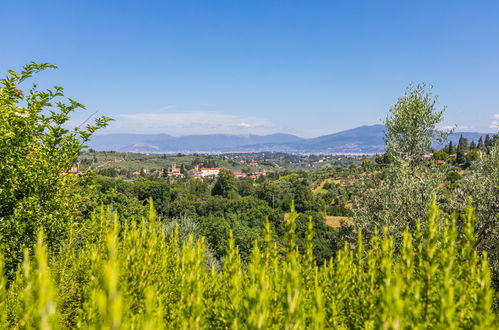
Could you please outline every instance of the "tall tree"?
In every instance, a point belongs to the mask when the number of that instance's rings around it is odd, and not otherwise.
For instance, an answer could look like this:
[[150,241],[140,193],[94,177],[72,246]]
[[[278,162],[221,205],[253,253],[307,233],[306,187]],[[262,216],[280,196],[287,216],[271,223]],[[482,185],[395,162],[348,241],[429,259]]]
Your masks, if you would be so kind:
[[403,159],[413,163],[423,159],[423,155],[430,150],[431,144],[435,138],[442,142],[449,133],[438,130],[436,126],[443,120],[443,115],[445,107],[441,110],[436,110],[436,103],[437,97],[433,96],[431,92],[431,87],[427,88],[424,83],[416,85],[409,85],[404,95],[390,108],[389,113],[384,122],[387,128],[385,136],[386,149],[399,159]]
[[461,134],[458,144],[458,147],[461,146],[461,149],[466,151],[466,149],[467,151],[469,147],[468,144],[468,139],[464,138]]
[[463,146],[464,145],[458,144],[456,155],[456,164],[463,164],[465,161],[465,150]]
[[453,145],[453,142],[451,141],[450,140],[448,145],[447,152],[450,155],[454,154],[455,152]]
[[478,141],[478,146],[477,146],[480,151],[485,151],[485,147],[482,136],[481,136]]
[[[437,130],[436,125],[443,120],[443,110],[435,110],[436,99],[422,83],[416,86],[410,85],[404,94],[391,109],[385,122],[387,129],[385,139],[388,151],[392,152],[396,160],[382,171],[366,176],[359,176],[358,187],[363,193],[353,198],[352,210],[354,214],[355,227],[362,230],[368,237],[374,233],[376,228],[386,227],[396,238],[398,244],[401,240],[404,228],[415,229],[417,225],[416,219],[423,219],[433,194],[437,192],[439,186],[444,179],[445,173],[438,164],[422,162],[423,156],[430,148],[434,138],[443,139],[448,133]],[[449,147],[451,153],[453,148],[450,142]],[[427,226],[422,221],[421,226]]]
[[468,146],[468,144],[467,139],[465,139],[461,134],[457,148],[456,159],[456,163],[459,164],[463,164],[465,161],[465,156]]
[[476,150],[477,148],[475,141],[471,141],[469,148],[471,150]]

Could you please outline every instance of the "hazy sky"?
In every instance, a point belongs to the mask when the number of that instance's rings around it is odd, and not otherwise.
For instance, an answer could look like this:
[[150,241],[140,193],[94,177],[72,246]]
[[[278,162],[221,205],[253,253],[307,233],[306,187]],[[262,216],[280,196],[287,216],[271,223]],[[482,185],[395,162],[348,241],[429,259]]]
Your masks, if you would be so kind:
[[[59,66],[59,70],[41,74],[38,79],[45,88],[55,84],[66,87],[66,94],[88,106],[88,113],[95,111],[116,119],[105,132],[164,133],[175,135],[199,133],[257,133],[287,132],[310,137],[363,125],[379,123],[410,81],[433,84],[440,106],[448,105],[445,125],[458,124],[459,130],[495,132],[499,116],[499,1],[332,1],[258,1],[254,0],[158,1],[26,1],[2,1],[0,8],[1,35],[0,40],[0,73],[15,69],[30,61],[50,62]],[[87,113],[79,113],[74,122],[81,122]]]

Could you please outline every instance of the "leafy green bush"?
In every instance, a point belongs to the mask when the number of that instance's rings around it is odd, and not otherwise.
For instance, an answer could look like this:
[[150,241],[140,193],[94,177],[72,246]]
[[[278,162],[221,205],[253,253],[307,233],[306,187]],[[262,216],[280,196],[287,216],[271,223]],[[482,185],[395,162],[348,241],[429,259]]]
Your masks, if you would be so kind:
[[77,202],[77,194],[71,193],[76,181],[75,177],[66,175],[77,155],[93,132],[104,126],[110,119],[105,117],[97,118],[94,123],[71,131],[65,128],[70,114],[85,107],[71,98],[65,99],[62,86],[40,92],[35,84],[28,91],[21,91],[22,84],[35,73],[55,66],[47,64],[30,63],[23,68],[22,72],[9,71],[9,75],[0,82],[0,241],[3,245],[5,256],[6,267],[9,272],[14,271],[17,260],[22,260],[24,248],[30,248],[36,239],[36,234],[42,227],[47,237],[47,243],[51,248],[58,244],[66,235],[75,214],[74,207]]
[[57,258],[48,260],[43,235],[39,236],[33,257],[26,254],[24,262],[15,279],[7,288],[4,279],[0,281],[0,319],[3,327],[26,328],[91,328],[95,329],[140,328],[148,329],[167,328],[177,329],[214,328],[390,328],[492,328],[496,318],[491,309],[493,292],[490,288],[490,273],[486,254],[480,255],[475,252],[474,218],[472,206],[468,206],[462,216],[465,226],[459,231],[454,219],[443,218],[434,201],[426,217],[427,225],[424,232],[418,224],[414,233],[404,231],[399,258],[394,257],[393,238],[384,234],[375,234],[366,249],[360,234],[355,247],[346,246],[324,265],[318,266],[313,255],[313,227],[309,221],[303,253],[299,252],[295,231],[297,215],[294,211],[288,219],[287,245],[284,249],[277,245],[269,222],[264,225],[264,240],[253,247],[249,263],[244,268],[234,239],[230,233],[227,256],[220,271],[207,266],[204,239],[190,236],[181,245],[178,230],[166,231],[151,206],[148,217],[139,222],[119,222],[116,215],[102,209],[87,226],[84,233],[71,232]]

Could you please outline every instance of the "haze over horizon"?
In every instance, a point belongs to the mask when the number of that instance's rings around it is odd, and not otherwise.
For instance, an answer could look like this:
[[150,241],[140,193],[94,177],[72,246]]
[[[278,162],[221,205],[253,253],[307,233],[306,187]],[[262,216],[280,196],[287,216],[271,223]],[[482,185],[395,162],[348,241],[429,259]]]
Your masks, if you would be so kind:
[[328,1],[306,2],[256,1],[246,2],[222,1],[212,2],[190,1],[183,2],[153,1],[142,2],[102,1],[19,1],[3,3],[0,18],[6,27],[0,59],[0,71],[16,70],[30,61],[49,62],[59,66],[60,70],[43,72],[38,78],[41,87],[64,86],[67,95],[86,105],[89,110],[74,117],[73,125],[80,124],[93,111],[116,119],[103,133],[162,133],[177,136],[195,134],[257,134],[288,133],[303,137],[315,137],[365,125],[378,124],[410,82],[425,82],[434,86],[434,93],[439,96],[438,107],[448,106],[443,127],[457,124],[457,131],[497,132],[499,113],[499,3],[495,1],[421,1],[416,3],[393,1],[380,2],[358,1],[335,3]]

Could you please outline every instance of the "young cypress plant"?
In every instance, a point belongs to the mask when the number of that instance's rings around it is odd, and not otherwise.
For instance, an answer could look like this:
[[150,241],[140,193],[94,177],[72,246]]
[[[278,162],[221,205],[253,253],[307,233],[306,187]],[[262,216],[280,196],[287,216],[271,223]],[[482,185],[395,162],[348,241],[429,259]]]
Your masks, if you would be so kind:
[[99,315],[96,324],[92,324],[97,328],[106,329],[119,329],[123,321],[124,309],[124,304],[122,294],[119,287],[120,267],[119,267],[117,242],[118,238],[118,223],[117,216],[114,220],[114,229],[108,234],[106,239],[107,243],[107,250],[108,254],[107,259],[103,266],[102,283],[100,289],[98,289],[94,296],[96,300],[95,302]]
[[177,322],[179,326],[185,329],[198,329],[204,327],[204,317],[206,307],[204,297],[204,286],[206,278],[204,246],[204,240],[202,239],[194,243],[193,236],[190,235],[186,244],[183,245],[181,251],[181,279],[180,286],[181,300],[178,307],[180,311]]
[[[186,329],[215,328],[313,328],[369,328],[475,328],[486,329],[495,327],[487,255],[474,251],[474,218],[472,206],[468,206],[461,219],[462,225],[458,227],[456,218],[445,219],[434,201],[427,213],[425,231],[417,224],[415,234],[405,231],[399,249],[395,251],[393,239],[385,232],[372,236],[369,244],[364,244],[361,231],[354,247],[347,245],[332,258],[319,267],[313,256],[313,228],[309,220],[304,251],[300,252],[295,231],[296,212],[292,211],[288,221],[287,243],[284,250],[280,251],[268,221],[264,224],[264,238],[261,246],[255,241],[249,264],[243,265],[233,236],[229,236],[229,246],[223,267],[219,272],[206,266],[204,239],[194,240],[192,234],[186,243],[179,242],[178,229],[166,232],[151,208],[149,216],[139,221],[118,222],[117,215],[103,208],[89,224],[85,233],[72,233],[58,255],[49,260],[41,235],[31,257],[26,253],[23,266],[5,291],[5,283],[0,276],[0,301],[5,307],[0,319],[7,328],[77,328],[100,329],[135,328],[153,329],[158,328]],[[57,281],[59,294],[55,294],[52,273]]]
[[57,327],[56,290],[51,278],[51,272],[48,263],[48,258],[47,251],[44,244],[44,237],[43,232],[39,232],[38,235],[33,258],[30,257],[27,249],[25,250],[22,268],[22,272],[18,272],[18,276],[23,278],[16,283],[21,285],[13,285],[12,290],[23,290],[16,294],[22,309],[15,308],[18,315],[14,317],[17,326],[23,328],[31,328],[52,329]]
[[8,328],[8,324],[7,307],[8,303],[7,298],[7,283],[4,272],[4,260],[3,255],[4,254],[0,253],[0,329],[4,329]]

